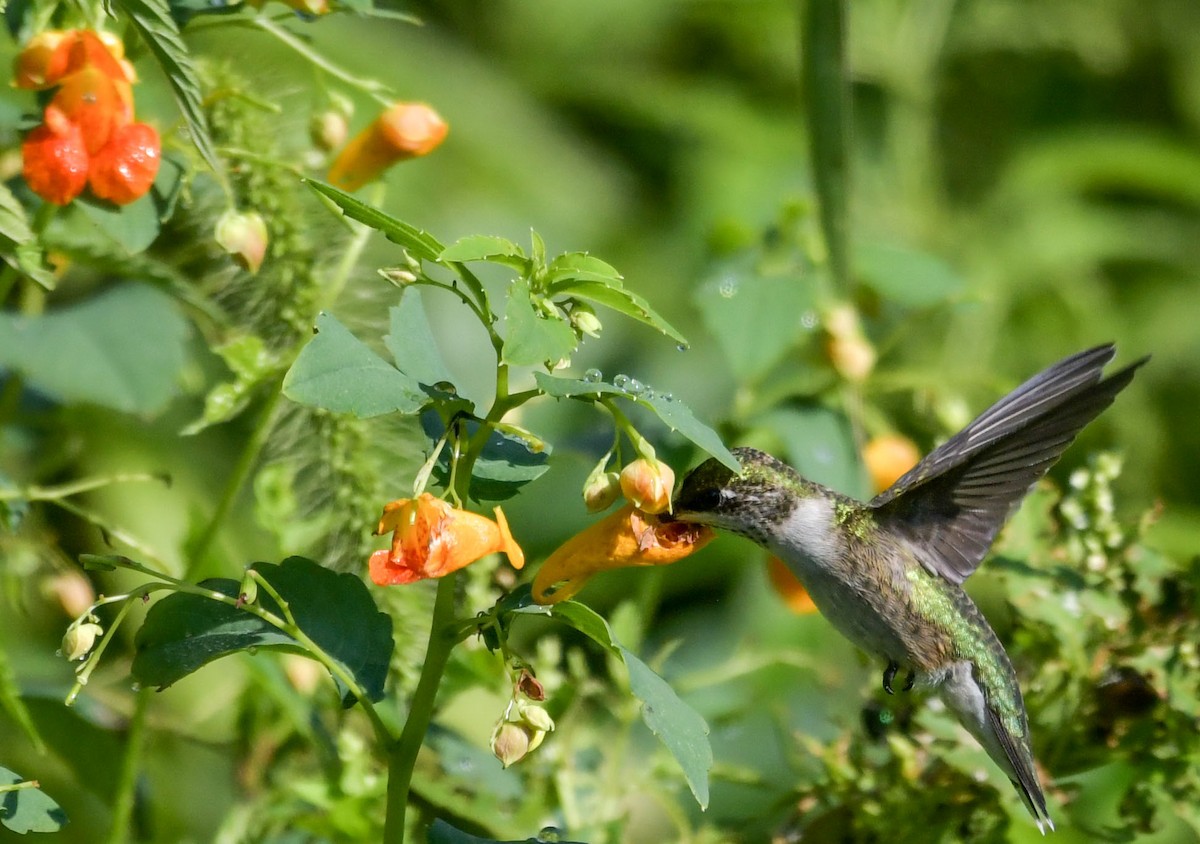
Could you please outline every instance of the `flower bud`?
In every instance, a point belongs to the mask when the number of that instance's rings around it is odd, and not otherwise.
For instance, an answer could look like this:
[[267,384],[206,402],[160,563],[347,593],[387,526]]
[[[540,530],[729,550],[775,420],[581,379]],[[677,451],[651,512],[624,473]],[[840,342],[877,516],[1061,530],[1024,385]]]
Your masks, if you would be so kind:
[[657,460],[650,461],[640,457],[626,466],[620,474],[620,485],[624,496],[640,510],[649,514],[655,514],[670,510],[671,495],[675,480],[674,471],[666,464]]
[[601,322],[591,307],[581,302],[576,302],[570,312],[570,323],[579,332],[598,339],[602,326]]
[[84,658],[91,650],[96,640],[103,632],[102,627],[98,624],[90,622],[71,626],[67,631],[62,641],[61,648],[62,655],[70,661],[74,661]]
[[346,115],[337,109],[326,109],[314,115],[310,123],[310,138],[315,147],[325,152],[330,152],[341,147],[346,141],[348,134],[348,124]]
[[417,275],[413,272],[407,269],[396,267],[378,269],[378,273],[385,279],[397,287],[403,287],[417,281]]
[[859,336],[844,337],[834,336],[828,341],[827,352],[830,361],[839,375],[851,382],[860,383],[868,377],[876,362],[876,354],[874,348],[866,338]]
[[492,737],[491,748],[494,754],[506,768],[523,758],[531,750],[531,736],[525,727],[519,724],[505,721],[499,724]]
[[519,706],[520,722],[534,732],[540,731],[545,732],[554,731],[555,723],[545,708],[536,704],[523,704]]
[[258,580],[252,576],[248,569],[240,583],[237,603],[239,607],[256,602],[258,593]]
[[546,695],[544,687],[528,669],[522,669],[521,673],[516,685],[517,691],[524,695],[532,700],[539,701],[545,700]]
[[608,508],[617,498],[621,491],[621,476],[615,472],[600,472],[592,475],[587,481],[583,490],[583,498],[588,512],[599,512]]
[[256,212],[239,212],[231,209],[222,214],[216,223],[215,240],[242,267],[252,273],[257,273],[264,259],[268,245],[269,235],[263,218]]
[[863,451],[863,458],[871,478],[873,488],[876,493],[886,490],[918,462],[921,455],[913,442],[905,437],[897,435],[886,435],[874,438],[868,442]]

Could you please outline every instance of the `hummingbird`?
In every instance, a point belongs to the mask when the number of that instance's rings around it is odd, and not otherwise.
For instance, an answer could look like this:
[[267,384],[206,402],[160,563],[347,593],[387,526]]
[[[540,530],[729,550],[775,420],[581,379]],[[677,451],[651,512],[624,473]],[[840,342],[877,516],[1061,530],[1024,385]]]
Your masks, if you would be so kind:
[[750,448],[733,449],[743,469],[738,474],[713,458],[693,469],[682,481],[670,519],[714,527],[747,537],[781,559],[799,579],[824,617],[856,646],[883,663],[882,688],[891,695],[897,673],[904,670],[904,691],[915,687],[937,694],[1011,781],[1041,832],[1054,829],[1035,767],[1027,716],[1014,667],[995,633],[961,584],[979,566],[995,537],[1033,485],[1055,463],[1082,428],[1109,406],[1148,356],[1102,378],[1104,368],[1116,352],[1110,343],[1067,357],[1026,381],[925,457],[885,491],[865,504],[807,479],[769,454]]

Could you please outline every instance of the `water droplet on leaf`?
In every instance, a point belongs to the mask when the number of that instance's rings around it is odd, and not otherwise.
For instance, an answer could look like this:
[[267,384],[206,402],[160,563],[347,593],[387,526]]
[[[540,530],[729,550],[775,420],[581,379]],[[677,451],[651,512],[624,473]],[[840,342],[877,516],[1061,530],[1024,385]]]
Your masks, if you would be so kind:
[[618,388],[623,390],[627,390],[632,379],[628,375],[622,374],[618,374],[613,379],[612,383]]
[[718,287],[718,292],[721,297],[729,299],[734,297],[737,294],[739,286],[737,279],[731,276],[722,279]]
[[548,826],[540,830],[535,839],[539,842],[546,842],[546,844],[550,844],[553,842],[559,842],[560,838],[560,832],[556,827]]
[[646,387],[639,381],[637,379],[631,378],[625,388],[630,393],[635,396],[641,396],[646,391]]
[[603,378],[603,374],[600,369],[590,368],[584,374],[584,380],[593,383],[600,382]]
[[679,343],[676,347],[677,351],[683,352],[689,350],[688,344],[684,343]]

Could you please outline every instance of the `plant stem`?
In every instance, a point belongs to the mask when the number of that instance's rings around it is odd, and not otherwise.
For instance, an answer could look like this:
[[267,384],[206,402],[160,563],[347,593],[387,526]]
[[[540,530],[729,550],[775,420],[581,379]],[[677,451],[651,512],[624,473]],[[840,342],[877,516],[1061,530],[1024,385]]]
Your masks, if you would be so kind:
[[261,410],[255,427],[229,476],[221,498],[204,532],[192,548],[190,553],[189,578],[199,580],[202,573],[207,573],[206,558],[215,538],[250,474],[271,430],[276,409],[282,397],[282,386],[278,383],[273,386],[270,395]]
[[436,697],[450,652],[456,642],[453,632],[455,593],[458,574],[442,577],[438,583],[431,624],[430,638],[422,670],[401,736],[390,750],[385,827],[383,837],[384,844],[403,844],[405,832],[405,818],[413,771],[419,751],[424,741],[432,715]]
[[129,830],[135,799],[137,774],[140,764],[148,703],[153,692],[148,689],[142,689],[135,695],[134,708],[125,740],[125,750],[117,784],[113,810],[113,817],[108,840],[112,844],[122,844],[130,839]]

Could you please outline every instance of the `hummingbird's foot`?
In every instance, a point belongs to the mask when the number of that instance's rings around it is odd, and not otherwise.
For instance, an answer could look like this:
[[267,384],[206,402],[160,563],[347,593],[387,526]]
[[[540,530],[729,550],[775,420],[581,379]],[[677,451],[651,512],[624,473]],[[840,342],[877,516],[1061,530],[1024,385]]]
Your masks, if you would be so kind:
[[882,681],[883,688],[886,693],[890,695],[894,694],[892,683],[899,669],[899,665],[894,661],[890,661],[884,671]]
[[916,679],[915,670],[909,669],[903,689],[903,691],[908,692],[913,689]]

